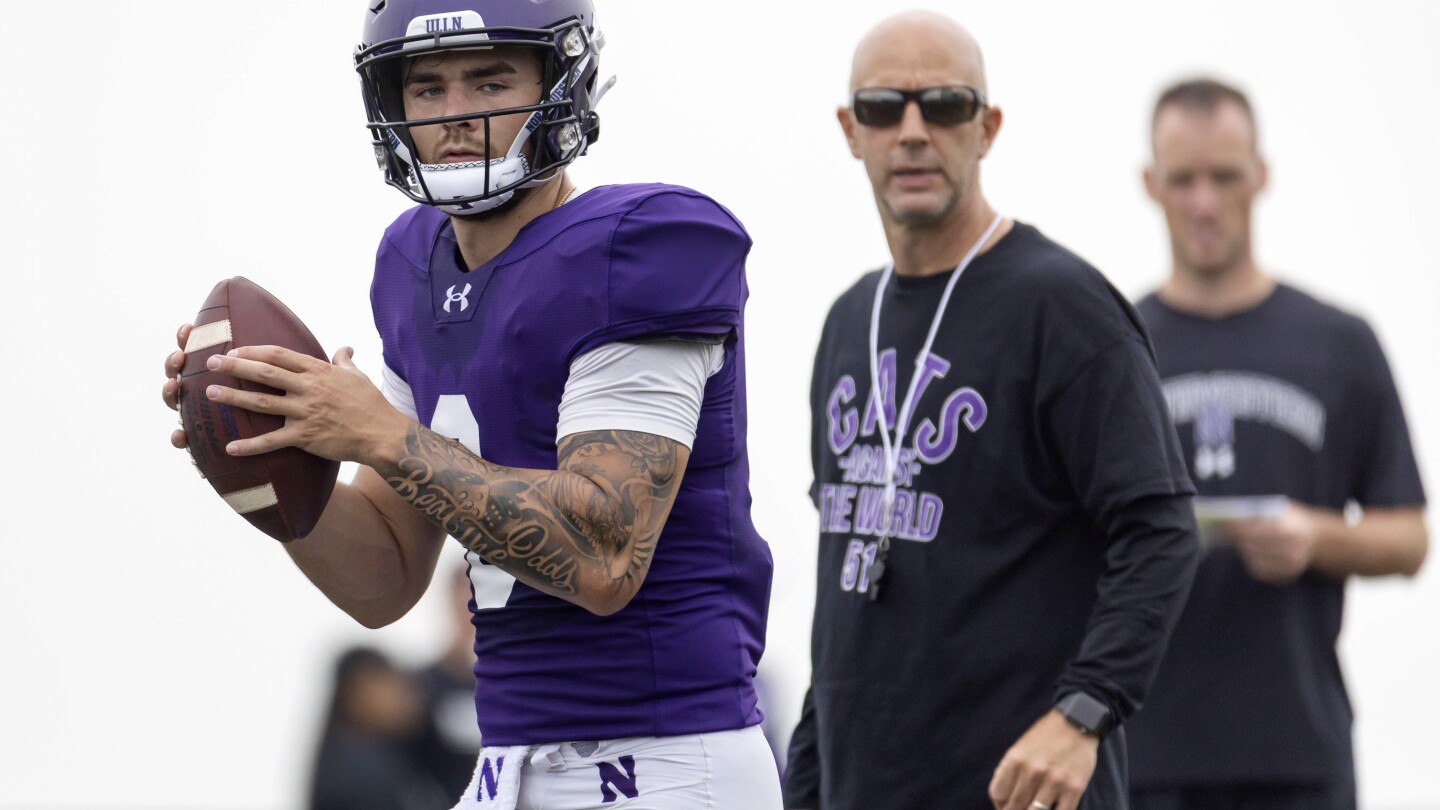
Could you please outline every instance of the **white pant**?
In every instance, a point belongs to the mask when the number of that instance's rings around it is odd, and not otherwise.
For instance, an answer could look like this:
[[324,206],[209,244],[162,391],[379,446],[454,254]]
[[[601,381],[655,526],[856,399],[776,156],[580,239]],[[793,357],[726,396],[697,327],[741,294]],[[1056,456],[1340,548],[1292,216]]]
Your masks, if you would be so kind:
[[[532,746],[523,754],[515,810],[716,810],[780,810],[782,804],[776,762],[759,726],[740,729],[670,737],[648,737]],[[482,750],[475,779],[456,810],[493,806],[485,788],[496,780],[481,777],[488,753]]]

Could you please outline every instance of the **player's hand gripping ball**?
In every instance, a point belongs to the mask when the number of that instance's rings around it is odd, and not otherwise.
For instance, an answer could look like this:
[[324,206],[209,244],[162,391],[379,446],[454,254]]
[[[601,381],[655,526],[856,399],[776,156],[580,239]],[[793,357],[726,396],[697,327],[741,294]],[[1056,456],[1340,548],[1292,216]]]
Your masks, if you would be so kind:
[[252,438],[283,427],[285,417],[248,411],[210,400],[205,393],[208,384],[280,396],[282,391],[207,369],[208,357],[248,345],[277,345],[327,361],[323,348],[303,323],[282,302],[249,280],[239,276],[217,283],[199,312],[184,348],[185,358],[180,377],[180,413],[188,448],[199,471],[229,505],[261,531],[285,543],[309,534],[324,510],[338,477],[339,464],[291,446],[246,458],[231,456],[224,450],[230,441]]

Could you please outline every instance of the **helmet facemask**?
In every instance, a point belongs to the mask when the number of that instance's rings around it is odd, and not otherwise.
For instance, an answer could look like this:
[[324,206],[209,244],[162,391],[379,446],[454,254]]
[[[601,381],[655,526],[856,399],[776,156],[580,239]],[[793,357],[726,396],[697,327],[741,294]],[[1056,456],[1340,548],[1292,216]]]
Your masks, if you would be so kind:
[[[512,199],[517,189],[538,186],[554,178],[598,137],[598,118],[590,107],[602,93],[593,93],[601,38],[576,19],[545,29],[468,27],[391,39],[357,50],[356,61],[362,82],[375,156],[388,182],[415,201],[435,206],[454,215],[473,215],[492,210]],[[488,49],[499,47],[530,48],[540,56],[542,96],[536,103],[434,118],[406,119],[402,91],[407,68],[415,59],[460,50]],[[452,163],[422,163],[411,130],[416,127],[433,126],[471,120],[483,131],[487,159]],[[524,122],[511,144],[492,141],[492,121],[502,116],[524,116]],[[593,100],[589,106],[576,100]]]

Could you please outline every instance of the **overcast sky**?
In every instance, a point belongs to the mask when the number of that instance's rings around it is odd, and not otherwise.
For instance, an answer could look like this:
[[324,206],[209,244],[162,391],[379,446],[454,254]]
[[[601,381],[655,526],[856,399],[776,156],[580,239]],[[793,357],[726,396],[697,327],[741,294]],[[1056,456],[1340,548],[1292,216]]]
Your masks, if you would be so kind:
[[[362,631],[309,586],[278,547],[228,510],[165,440],[176,418],[159,403],[161,358],[217,280],[243,274],[285,299],[330,350],[353,344],[360,367],[377,373],[380,350],[367,307],[371,264],[380,230],[409,203],[382,183],[370,152],[352,59],[364,3],[314,0],[246,4],[78,1],[12,9],[0,65],[9,79],[0,144],[7,159],[5,295],[0,296],[0,328],[12,373],[0,401],[11,451],[0,558],[0,808],[296,809],[333,656],[345,643],[366,640],[417,663],[440,648],[445,626],[434,598],[385,631]],[[1204,1],[935,3],[970,26],[986,50],[992,99],[1005,110],[1005,126],[982,171],[987,194],[1002,212],[1034,224],[1099,266],[1125,294],[1140,295],[1163,279],[1168,259],[1162,221],[1140,188],[1149,107],[1158,88],[1177,77],[1210,71],[1251,91],[1273,182],[1258,211],[1258,260],[1274,273],[1370,320],[1390,355],[1427,483],[1440,487],[1440,320],[1437,155],[1440,3]],[[791,725],[807,675],[817,521],[809,502],[807,383],[818,328],[833,296],[887,257],[863,173],[846,151],[832,113],[844,97],[850,52],[862,32],[897,6],[851,2],[600,0],[599,20],[609,39],[601,69],[620,78],[601,108],[605,135],[573,171],[580,185],[660,180],[698,187],[731,208],[752,232],[748,334],[754,519],[775,550],[776,572],[766,661],[782,726]],[[1433,674],[1440,669],[1440,562],[1413,580],[1352,583],[1342,653],[1355,704],[1362,797],[1371,810],[1440,807]]]

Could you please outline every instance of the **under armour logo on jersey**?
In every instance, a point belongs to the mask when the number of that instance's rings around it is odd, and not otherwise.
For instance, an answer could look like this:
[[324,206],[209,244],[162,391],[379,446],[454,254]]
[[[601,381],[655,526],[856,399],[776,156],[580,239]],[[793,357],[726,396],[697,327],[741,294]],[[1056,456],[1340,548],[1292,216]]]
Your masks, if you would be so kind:
[[453,304],[459,303],[459,311],[464,312],[468,307],[468,296],[472,288],[471,284],[466,283],[463,291],[456,293],[456,285],[450,286],[446,292],[447,298],[443,306],[444,311],[449,313]]

